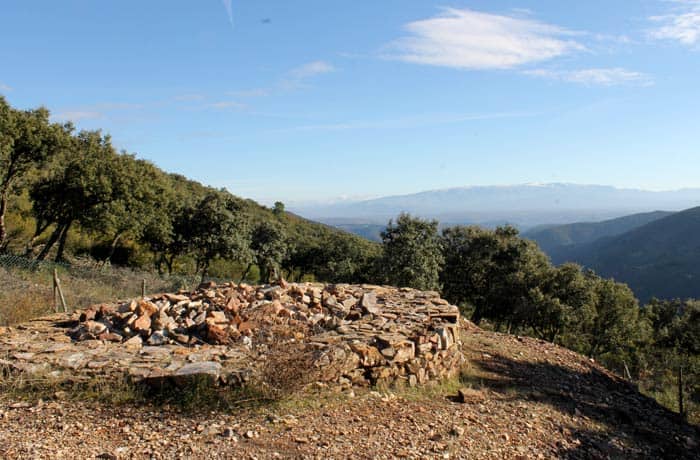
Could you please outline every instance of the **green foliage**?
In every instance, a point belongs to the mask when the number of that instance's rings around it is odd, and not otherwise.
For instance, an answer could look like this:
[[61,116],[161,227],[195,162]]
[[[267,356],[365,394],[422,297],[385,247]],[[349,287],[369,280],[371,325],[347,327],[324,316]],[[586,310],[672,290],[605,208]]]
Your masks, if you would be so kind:
[[[0,249],[7,249],[11,237],[14,252],[26,247],[28,256],[38,252],[37,259],[47,258],[54,251],[56,260],[76,254],[91,254],[106,262],[119,262],[141,267],[150,264],[161,273],[200,273],[204,277],[213,265],[217,275],[229,277],[242,273],[250,262],[261,266],[249,266],[248,273],[267,279],[274,278],[283,264],[288,268],[288,275],[333,280],[341,279],[350,280],[361,273],[367,279],[368,254],[376,254],[379,246],[338,230],[302,219],[286,212],[283,202],[279,202],[271,209],[198,183],[176,174],[167,174],[150,163],[129,154],[116,152],[109,138],[98,131],[73,134],[71,125],[49,124],[49,112],[43,108],[27,111],[15,110],[0,97],[0,190],[2,194],[0,218]],[[10,209],[9,232],[5,231],[5,209]]]
[[119,158],[112,146],[109,136],[104,136],[98,131],[82,131],[73,139],[71,152],[58,168],[50,175],[41,179],[34,184],[30,193],[34,205],[33,212],[37,222],[36,237],[51,225],[55,229],[37,259],[44,259],[55,243],[59,242],[56,260],[62,259],[69,230],[74,223],[78,223],[85,230],[100,231],[107,218],[109,207],[129,193],[128,186],[124,170],[119,167]]
[[445,257],[445,265],[440,277],[443,285],[443,293],[447,299],[456,304],[471,304],[474,308],[473,319],[477,324],[484,318],[514,326],[520,325],[529,318],[532,307],[532,290],[536,288],[548,265],[547,259],[534,243],[519,238],[517,230],[512,227],[500,227],[493,231],[477,227],[454,227],[443,230],[442,245]]
[[250,236],[249,225],[246,218],[241,213],[238,205],[233,198],[223,193],[211,193],[206,196],[192,208],[186,207],[179,217],[180,221],[176,226],[177,231],[176,238],[185,247],[194,254],[197,270],[205,277],[211,263],[215,258],[228,259],[246,262],[250,259]]
[[355,283],[362,282],[372,282],[374,278],[374,266],[380,253],[378,246],[374,244],[367,244],[363,241],[360,245],[353,239],[349,239],[343,234],[333,234],[328,237],[320,249],[317,270],[320,278],[331,280],[335,282]]
[[7,231],[5,223],[5,217],[8,207],[8,202],[11,194],[21,187],[29,172],[41,166],[51,157],[64,148],[68,133],[72,130],[72,126],[53,124],[49,123],[49,112],[44,108],[24,111],[14,110],[0,95],[0,251],[7,248]]
[[273,212],[273,214],[278,217],[283,216],[285,212],[285,207],[284,203],[278,201],[274,203]]
[[647,338],[648,328],[639,318],[640,312],[639,304],[633,293],[627,285],[608,279],[602,279],[589,272],[588,276],[593,285],[595,315],[592,322],[576,332],[586,338],[586,347],[582,352],[605,362],[620,369],[625,363],[632,364],[637,360],[636,352],[639,344]]
[[381,262],[381,267],[384,277],[389,284],[426,290],[437,290],[439,286],[439,274],[443,259],[438,231],[438,223],[434,221],[428,221],[413,217],[404,213],[397,218],[395,223],[391,220],[382,235],[383,255]]
[[547,267],[543,271],[539,286],[532,289],[530,296],[532,303],[526,317],[526,322],[533,330],[538,337],[554,342],[564,334],[563,341],[569,341],[574,346],[579,347],[577,331],[590,328],[596,315],[595,304],[595,295],[593,291],[591,278],[584,275],[580,266],[573,264],[565,264],[558,267]]
[[675,410],[680,410],[679,394],[684,393],[684,413],[696,421],[700,421],[700,301],[694,300],[682,301],[678,299],[664,301],[653,299],[643,308],[643,315],[651,326],[653,334],[646,350],[646,365],[644,372],[647,376],[643,383],[645,388],[652,394],[664,397],[667,404]]
[[261,281],[268,283],[279,278],[279,272],[282,261],[286,257],[288,249],[287,238],[285,231],[281,225],[272,221],[259,223],[253,230],[251,241],[251,248],[256,265],[259,267]]

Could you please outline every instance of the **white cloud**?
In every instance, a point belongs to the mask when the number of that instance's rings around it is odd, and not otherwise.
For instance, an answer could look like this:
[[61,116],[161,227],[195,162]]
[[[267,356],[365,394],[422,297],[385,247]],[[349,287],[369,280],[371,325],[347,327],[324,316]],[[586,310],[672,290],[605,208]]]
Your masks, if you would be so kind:
[[419,64],[466,69],[507,69],[527,64],[545,61],[577,51],[586,50],[584,46],[571,38],[575,33],[559,27],[543,23],[532,19],[478,12],[473,10],[448,8],[440,16],[410,23],[405,26],[410,35],[388,45],[388,58]]
[[104,118],[104,114],[100,112],[94,111],[66,111],[54,115],[54,118],[59,121],[71,121],[75,122],[85,120],[91,120]]
[[[331,64],[325,61],[317,60],[301,65],[286,72],[273,84],[267,87],[261,87],[244,90],[227,91],[225,95],[240,99],[248,99],[266,97],[271,96],[280,92],[287,92],[302,89],[307,87],[307,80],[320,75],[336,72],[336,68]],[[227,108],[231,107],[246,108],[248,107],[244,104],[233,102],[225,101],[207,105],[208,108]]]
[[0,91],[9,92],[10,92],[14,89],[13,88],[7,85],[0,82]]
[[333,72],[336,70],[334,66],[327,62],[319,60],[307,63],[291,70],[288,72],[286,77],[279,81],[277,85],[280,89],[289,91],[304,88],[307,80],[316,76]]
[[82,106],[69,108],[54,115],[54,119],[61,121],[74,121],[91,120],[109,118],[114,119],[115,112],[132,111],[139,111],[147,107],[143,104],[130,103],[122,102],[114,103],[99,103],[91,105]]
[[312,77],[323,74],[329,73],[334,71],[335,69],[332,65],[324,61],[314,61],[305,64],[290,71],[290,76],[296,80],[300,80]]
[[227,109],[231,108],[240,109],[246,108],[246,105],[233,101],[221,101],[205,105],[205,108],[220,109]]
[[254,89],[237,91],[233,91],[226,93],[232,96],[245,98],[262,97],[268,96],[271,90],[264,88],[256,88]]
[[232,0],[222,0],[222,2],[226,10],[230,24],[233,28],[233,17]]
[[539,69],[524,71],[523,73],[527,75],[582,84],[590,86],[613,86],[625,84],[633,84],[643,86],[648,86],[653,84],[653,80],[649,75],[642,73],[621,68],[589,68],[591,69],[567,70],[559,70]]
[[674,12],[669,14],[651,17],[650,20],[659,24],[659,26],[649,31],[649,34],[653,39],[677,41],[685,45],[692,46],[700,44],[700,1],[696,0],[676,0],[674,3],[678,4]]
[[205,98],[205,96],[201,94],[197,93],[188,93],[190,94],[185,94],[177,95],[173,97],[173,100],[177,102],[190,102],[203,101]]

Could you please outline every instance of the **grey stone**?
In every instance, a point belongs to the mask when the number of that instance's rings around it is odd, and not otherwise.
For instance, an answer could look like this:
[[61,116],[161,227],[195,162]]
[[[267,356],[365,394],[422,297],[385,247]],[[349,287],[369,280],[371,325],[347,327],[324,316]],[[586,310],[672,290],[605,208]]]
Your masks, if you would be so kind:
[[220,377],[223,369],[221,364],[216,362],[207,361],[187,364],[182,367],[173,373],[173,378],[178,385],[186,385],[202,379],[212,384],[216,383]]

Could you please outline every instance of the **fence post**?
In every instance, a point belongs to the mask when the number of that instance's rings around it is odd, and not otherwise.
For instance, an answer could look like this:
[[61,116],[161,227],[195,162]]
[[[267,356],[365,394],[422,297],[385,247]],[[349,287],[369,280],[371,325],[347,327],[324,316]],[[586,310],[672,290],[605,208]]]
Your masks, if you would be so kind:
[[625,374],[626,379],[631,382],[632,381],[632,377],[628,367],[625,361],[623,359],[623,362]]
[[53,276],[52,285],[53,283],[53,300],[54,312],[58,314],[58,309],[57,290],[57,281],[56,283],[57,277],[57,271],[58,270],[54,269]]
[[[58,292],[61,303],[63,310],[63,312],[68,312],[65,299],[62,290],[59,278],[58,277],[57,269],[54,269],[53,277],[54,283],[54,300],[56,291]],[[57,307],[56,305],[56,309],[57,311]]]
[[683,385],[684,385],[683,378],[684,380],[683,371],[683,366],[681,362],[678,367],[678,394],[679,412],[681,420],[686,421],[686,416],[684,404],[684,392]]
[[141,288],[141,295],[142,299],[145,299],[146,295],[146,280],[144,279],[142,279]]

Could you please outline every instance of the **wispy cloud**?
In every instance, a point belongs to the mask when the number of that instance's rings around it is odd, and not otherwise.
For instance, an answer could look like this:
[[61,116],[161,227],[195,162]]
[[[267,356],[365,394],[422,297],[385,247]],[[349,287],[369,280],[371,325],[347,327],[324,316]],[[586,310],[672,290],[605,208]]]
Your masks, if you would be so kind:
[[278,88],[286,91],[299,89],[307,86],[307,80],[320,75],[330,73],[335,71],[334,66],[328,62],[319,60],[307,63],[289,71],[286,76],[277,83]]
[[522,118],[536,116],[536,113],[526,112],[505,112],[501,113],[471,114],[431,114],[418,116],[379,120],[359,120],[344,122],[306,125],[298,126],[283,131],[337,131],[356,130],[379,129],[406,129],[426,126],[465,123],[472,121],[506,118]]
[[321,75],[337,71],[331,63],[321,60],[316,60],[304,64],[287,71],[268,87],[261,87],[242,90],[227,91],[217,96],[209,96],[196,92],[177,95],[171,98],[170,102],[195,103],[199,102],[201,104],[182,104],[186,110],[215,109],[219,110],[228,109],[248,109],[249,105],[238,100],[265,97],[280,93],[306,88],[310,80]]
[[246,105],[235,101],[220,101],[212,103],[204,105],[204,108],[217,109],[221,110],[226,109],[242,109],[246,108]]
[[173,100],[177,102],[191,102],[202,101],[206,98],[203,94],[195,93],[187,93],[189,94],[184,94],[173,96]]
[[[118,119],[133,119],[133,112],[139,112],[146,108],[146,104],[121,102],[108,102],[106,103],[98,103],[90,105],[68,108],[55,114],[53,118],[59,121],[77,121],[103,119],[108,118],[112,120]],[[124,117],[124,112],[132,113],[125,118]]]
[[222,2],[226,10],[230,24],[231,24],[232,28],[234,24],[233,17],[232,0],[222,0]]
[[332,72],[336,69],[332,65],[324,61],[314,61],[305,64],[294,69],[290,73],[291,77],[295,79],[304,79]]
[[14,89],[13,88],[1,82],[0,83],[0,91],[9,92],[10,92]]
[[653,84],[653,78],[646,74],[621,68],[589,68],[591,69],[563,70],[537,69],[525,71],[523,73],[530,76],[581,84],[591,86],[614,86],[627,84],[631,84],[641,86],[648,86]]
[[548,60],[574,52],[586,50],[585,46],[573,39],[576,33],[562,28],[525,17],[517,17],[479,12],[467,9],[446,8],[440,16],[409,23],[405,27],[409,35],[388,45],[385,57],[418,64],[466,69],[507,69]]
[[59,121],[71,121],[75,122],[79,121],[88,120],[100,119],[106,117],[103,113],[96,111],[64,111],[66,112],[61,112],[54,115],[53,118]]
[[270,95],[270,90],[265,88],[255,88],[255,89],[236,91],[231,91],[226,94],[236,97],[246,98],[263,97]]
[[673,11],[668,14],[650,17],[649,19],[659,25],[648,32],[652,39],[676,41],[689,46],[695,46],[700,44],[700,0],[674,0],[675,6]]

